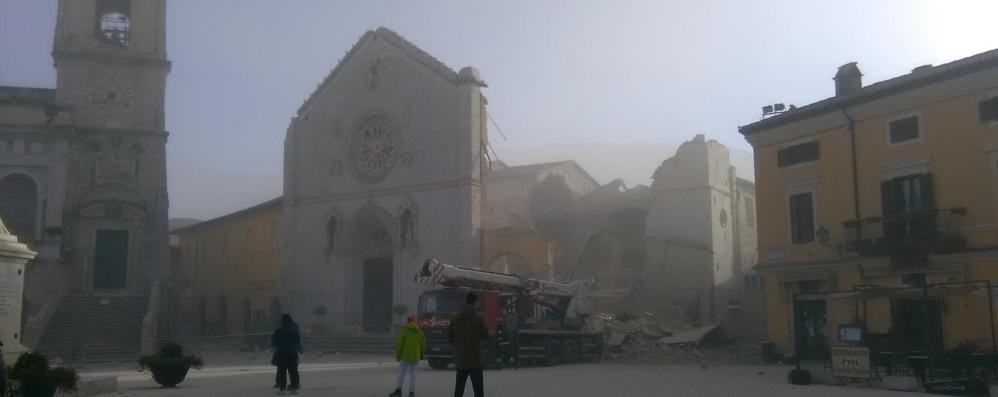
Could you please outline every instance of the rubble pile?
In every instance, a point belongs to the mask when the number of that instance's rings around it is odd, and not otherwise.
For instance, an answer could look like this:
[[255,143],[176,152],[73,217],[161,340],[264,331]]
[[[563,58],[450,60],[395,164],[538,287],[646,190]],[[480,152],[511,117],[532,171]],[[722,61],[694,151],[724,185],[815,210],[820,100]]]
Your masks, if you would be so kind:
[[590,326],[593,331],[603,332],[607,339],[607,348],[604,361],[632,365],[661,365],[668,364],[708,366],[757,363],[759,355],[756,347],[742,343],[734,338],[717,324],[699,324],[683,318],[667,318],[647,312],[638,315],[616,315],[603,313],[593,316],[590,321]]

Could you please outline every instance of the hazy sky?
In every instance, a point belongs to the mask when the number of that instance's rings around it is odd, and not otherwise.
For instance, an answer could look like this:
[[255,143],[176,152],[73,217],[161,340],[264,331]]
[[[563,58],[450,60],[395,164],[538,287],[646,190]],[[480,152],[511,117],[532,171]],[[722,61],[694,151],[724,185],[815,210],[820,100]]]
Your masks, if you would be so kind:
[[[515,0],[489,1],[173,0],[168,2],[168,56],[174,62],[167,89],[168,166],[172,216],[209,218],[278,196],[281,192],[284,130],[298,106],[364,32],[382,25],[393,29],[456,70],[469,64],[478,67],[486,81],[490,111],[508,138],[506,142],[492,129],[492,142],[500,157],[515,158],[530,147],[576,143],[620,143],[619,149],[642,143],[676,145],[700,131],[734,148],[750,149],[737,132],[737,126],[759,119],[761,106],[775,101],[803,105],[832,95],[835,67],[858,60],[866,84],[902,74],[921,64],[938,64],[998,47],[998,1],[915,0],[761,1],[565,1]],[[55,0],[0,0],[0,85],[55,87],[50,50],[55,17]],[[607,158],[582,159],[588,169],[603,163],[629,161],[627,151],[611,151]],[[627,176],[630,183],[646,183],[647,175]]]

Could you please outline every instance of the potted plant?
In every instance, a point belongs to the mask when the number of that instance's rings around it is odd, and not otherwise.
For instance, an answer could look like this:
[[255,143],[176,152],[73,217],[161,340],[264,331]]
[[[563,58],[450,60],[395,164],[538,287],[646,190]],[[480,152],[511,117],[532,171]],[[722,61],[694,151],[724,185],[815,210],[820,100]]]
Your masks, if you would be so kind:
[[154,354],[141,356],[139,360],[140,371],[148,370],[152,373],[154,381],[163,387],[174,387],[185,379],[190,368],[200,369],[203,365],[202,359],[194,355],[184,355],[183,347],[177,343],[169,342],[162,345],[158,353]]
[[51,368],[47,359],[44,355],[36,352],[29,352],[21,355],[9,372],[9,378],[17,383],[11,382],[24,397],[52,397],[58,389],[67,392],[74,392],[78,389],[79,378],[75,370],[68,368]]

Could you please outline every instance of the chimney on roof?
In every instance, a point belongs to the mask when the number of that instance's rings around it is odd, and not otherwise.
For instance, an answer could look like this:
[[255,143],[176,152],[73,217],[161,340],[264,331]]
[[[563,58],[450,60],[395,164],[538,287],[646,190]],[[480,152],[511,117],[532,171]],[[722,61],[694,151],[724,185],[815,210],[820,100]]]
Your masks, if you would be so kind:
[[834,79],[835,83],[835,97],[852,95],[859,92],[862,88],[862,74],[859,69],[856,62],[850,62],[839,67]]
[[916,74],[914,73],[919,73],[931,70],[933,66],[934,65],[928,64],[924,65],[922,65],[912,69],[911,73]]

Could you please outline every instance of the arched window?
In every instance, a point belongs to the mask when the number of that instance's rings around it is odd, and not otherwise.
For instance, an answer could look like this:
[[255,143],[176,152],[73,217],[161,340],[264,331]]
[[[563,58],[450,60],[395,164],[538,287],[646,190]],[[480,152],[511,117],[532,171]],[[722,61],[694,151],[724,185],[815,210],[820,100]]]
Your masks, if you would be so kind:
[[28,243],[34,242],[38,201],[36,184],[31,178],[23,174],[11,174],[0,180],[0,216],[11,233],[19,238],[19,242]]
[[99,38],[107,42],[128,47],[130,40],[130,0],[99,0],[97,8],[97,33]]

